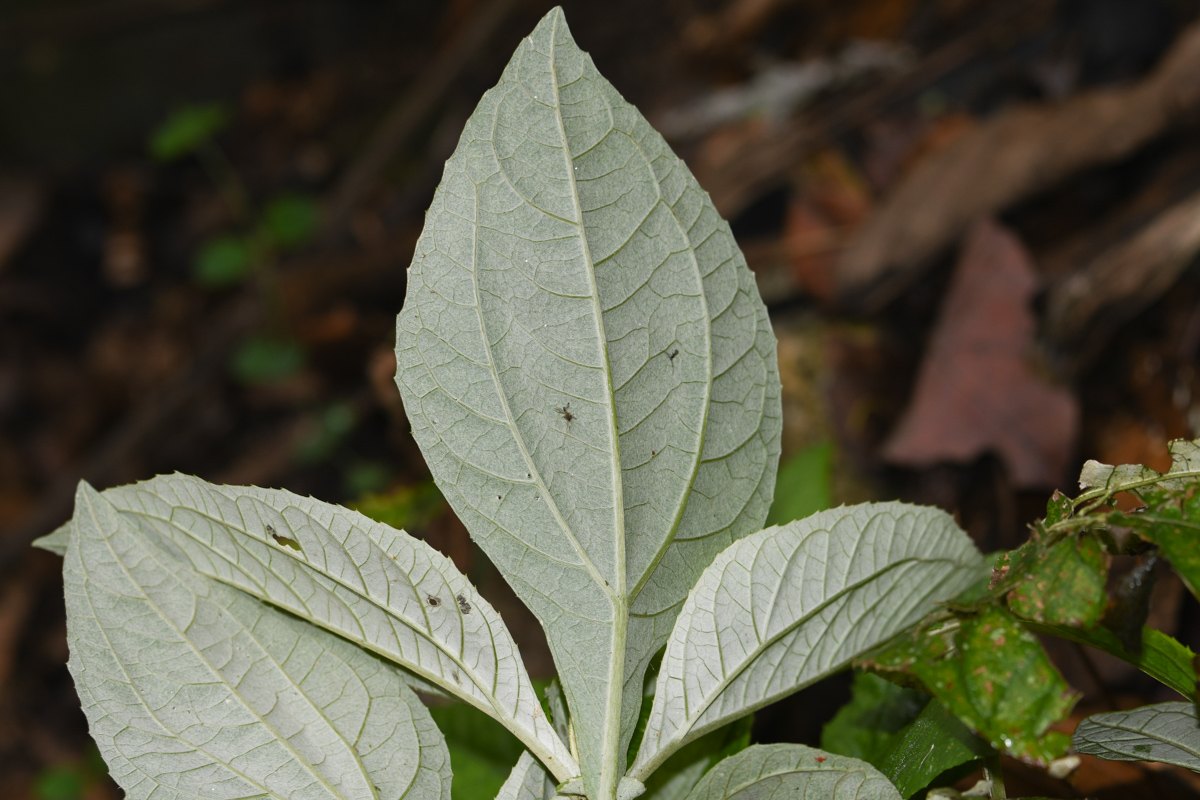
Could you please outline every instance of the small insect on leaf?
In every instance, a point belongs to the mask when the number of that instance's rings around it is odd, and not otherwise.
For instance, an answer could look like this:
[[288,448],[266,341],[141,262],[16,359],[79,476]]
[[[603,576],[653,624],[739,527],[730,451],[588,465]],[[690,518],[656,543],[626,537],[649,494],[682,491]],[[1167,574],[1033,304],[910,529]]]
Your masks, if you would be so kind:
[[456,599],[461,613],[465,615],[471,613],[472,608],[468,601],[465,598],[463,594],[457,594]]
[[668,354],[669,361],[671,362],[672,366],[674,366],[674,359],[678,356],[680,351],[677,347],[675,350]]
[[273,538],[276,543],[290,548],[299,552],[303,552],[300,544],[294,539],[278,534],[272,526],[268,524],[265,529],[268,534]]
[[556,408],[555,411],[561,415],[566,422],[570,431],[571,423],[577,416],[570,411],[570,403],[568,402],[565,406]]

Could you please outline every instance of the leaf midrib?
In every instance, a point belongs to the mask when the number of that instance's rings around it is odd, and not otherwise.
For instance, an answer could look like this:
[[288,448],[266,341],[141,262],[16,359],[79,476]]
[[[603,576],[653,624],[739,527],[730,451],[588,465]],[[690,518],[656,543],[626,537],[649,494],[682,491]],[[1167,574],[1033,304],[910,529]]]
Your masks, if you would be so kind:
[[[692,713],[686,713],[685,721],[691,720],[693,724],[676,727],[674,733],[683,731],[683,735],[674,735],[668,739],[666,747],[659,745],[656,754],[630,773],[640,779],[648,775],[662,763],[664,754],[668,756],[690,741],[710,730],[716,723],[700,728],[694,727],[694,721],[698,720],[737,678],[764,653],[775,645],[783,638],[818,615],[835,602],[900,567],[915,564],[951,564],[960,568],[966,566],[952,558],[907,558],[893,563],[861,580],[845,586],[816,606],[802,617],[761,642],[752,655],[748,657],[731,672],[724,674],[721,681],[712,690],[708,691],[703,703]],[[772,701],[768,699],[752,707],[747,707],[746,714]],[[682,695],[685,711],[687,707],[686,683]],[[662,719],[666,719],[667,707],[664,699]],[[724,673],[724,654],[722,650],[722,672]],[[950,573],[943,578],[943,582],[954,573]]]
[[[284,745],[330,793],[335,798],[343,797],[314,766],[297,751],[291,741],[285,737],[255,709],[246,702],[241,694],[194,644],[190,638],[162,610],[130,572],[124,561],[116,552],[109,536],[103,536],[104,544],[131,584],[137,587],[143,598],[154,610],[157,615],[187,643],[194,654],[209,670],[240,702],[243,707],[258,720],[258,724],[272,732],[276,740]],[[304,692],[299,691],[347,747],[359,767],[365,783],[370,787],[374,797],[378,800],[378,795],[356,749],[347,742],[343,734],[332,723],[324,713]],[[124,663],[117,659],[122,671],[126,676],[129,685],[137,694],[147,712],[166,730],[177,736],[170,727],[160,721],[158,715],[145,700],[136,682],[129,676]],[[222,764],[254,785],[261,786],[264,791],[271,793],[269,788],[230,764],[210,753],[204,748],[189,741],[188,744],[211,758],[214,762]],[[107,631],[99,622],[90,594],[84,590],[84,595],[110,650],[115,651]],[[163,564],[151,548],[143,545],[141,551],[156,563]],[[89,513],[97,529],[104,531],[94,513],[94,501],[88,503]],[[263,652],[292,684],[296,685],[273,657],[263,648]],[[180,583],[179,579],[164,565],[164,574],[171,576],[174,582]],[[244,631],[257,643],[258,639],[243,627]],[[229,613],[225,608],[215,603],[225,614]],[[84,561],[80,553],[80,562]],[[121,512],[117,509],[118,518]]]

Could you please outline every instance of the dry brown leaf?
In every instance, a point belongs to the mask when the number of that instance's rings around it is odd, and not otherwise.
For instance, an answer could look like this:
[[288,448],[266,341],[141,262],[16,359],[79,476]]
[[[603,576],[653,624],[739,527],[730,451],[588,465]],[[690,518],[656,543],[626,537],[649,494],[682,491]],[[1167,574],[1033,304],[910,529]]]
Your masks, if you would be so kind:
[[1017,238],[992,220],[975,224],[965,246],[919,372],[915,393],[898,427],[882,449],[888,462],[923,468],[943,461],[968,462],[989,451],[1000,455],[1018,488],[1055,487],[1062,483],[1078,429],[1079,412],[1073,395],[1051,384],[1034,369],[1029,360],[1036,324],[1028,306],[1038,284],[1029,256]]
[[878,306],[918,276],[931,258],[954,243],[972,224],[1083,169],[1125,157],[1187,116],[1200,102],[1200,24],[1185,30],[1154,72],[1137,85],[1086,92],[1058,105],[1020,107],[1003,113],[926,159],[901,182],[843,253],[838,266],[839,294],[850,300]]

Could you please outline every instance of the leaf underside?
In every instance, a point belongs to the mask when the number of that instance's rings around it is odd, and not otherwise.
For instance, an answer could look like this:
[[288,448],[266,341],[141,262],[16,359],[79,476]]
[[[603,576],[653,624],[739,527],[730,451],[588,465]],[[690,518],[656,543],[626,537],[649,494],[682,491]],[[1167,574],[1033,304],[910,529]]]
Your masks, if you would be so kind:
[[638,711],[645,667],[664,642],[689,588],[719,551],[762,525],[773,491],[782,417],[774,338],[753,278],[726,224],[683,164],[635,108],[625,102],[572,40],[560,9],[554,9],[521,44],[496,87],[485,94],[448,162],[410,268],[406,298],[397,326],[397,381],[418,442],[440,489],[471,533],[544,626],[571,711],[585,782],[597,795],[612,795]]
[[1110,760],[1131,761],[1152,761],[1177,765],[1200,773],[1200,723],[1194,703],[1175,702],[1146,706],[1129,711],[1098,714],[1083,720],[1076,729],[1072,743],[1076,751]]
[[724,760],[711,770],[688,796],[686,800],[757,800],[761,798],[821,798],[825,800],[902,800],[895,787],[877,770],[866,762],[799,745],[785,744],[781,745],[756,745]]
[[115,779],[133,799],[213,798],[219,800],[274,797],[282,800],[449,799],[451,774],[445,742],[418,698],[405,687],[398,669],[353,645],[190,570],[144,535],[105,498],[85,484],[80,487],[64,571],[71,650],[70,666],[92,734]]
[[213,485],[189,476],[172,475],[106,491],[102,494],[145,536],[157,539],[172,555],[196,571],[313,622],[407,669],[406,682],[423,691],[456,696],[498,719],[550,766],[567,774],[575,770],[571,756],[544,715],[511,635],[499,616],[447,559],[421,541],[345,508],[279,490]]
[[836,671],[906,629],[934,610],[937,603],[951,598],[980,580],[986,569],[982,557],[949,515],[939,510],[896,503],[878,503],[826,511],[802,521],[759,532],[736,543],[718,557],[689,596],[666,649],[651,717],[631,774],[641,780],[677,748],[706,731],[763,706]]

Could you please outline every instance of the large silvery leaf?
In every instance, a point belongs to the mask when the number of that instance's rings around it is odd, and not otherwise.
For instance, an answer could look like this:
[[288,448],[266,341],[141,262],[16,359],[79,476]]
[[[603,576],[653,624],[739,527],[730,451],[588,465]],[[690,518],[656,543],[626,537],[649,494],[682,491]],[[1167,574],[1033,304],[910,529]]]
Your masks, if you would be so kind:
[[572,757],[544,715],[512,637],[500,617],[444,556],[413,537],[347,509],[280,490],[212,485],[191,476],[173,475],[105,491],[103,496],[148,536],[152,536],[193,569],[320,625],[402,666],[416,679],[408,682],[423,690],[440,690],[463,699],[500,721],[563,780],[578,772]]
[[630,776],[643,780],[676,749],[705,732],[774,701],[848,665],[851,660],[891,638],[980,579],[987,572],[982,556],[949,515],[937,509],[896,503],[876,503],[824,511],[804,520],[761,531],[728,547],[704,573],[680,613],[664,654],[654,706]]
[[404,684],[397,668],[332,635],[278,611],[238,591],[197,574],[155,545],[107,500],[85,484],[80,486],[64,572],[72,671],[94,739],[128,798],[163,800],[178,798],[314,800],[442,799],[450,797],[450,765],[445,743],[419,699]]
[[1075,751],[1110,760],[1131,761],[1151,761],[1177,765],[1200,773],[1200,723],[1194,703],[1175,702],[1146,706],[1129,711],[1098,714],[1083,720],[1076,729],[1072,743]]
[[762,798],[809,798],[825,800],[902,800],[899,792],[880,772],[866,762],[799,745],[756,745],[724,760],[711,770],[688,796],[686,800],[758,800]]
[[690,173],[636,109],[623,100],[573,41],[557,8],[521,44],[497,86],[485,94],[448,162],[410,268],[406,300],[397,325],[397,381],[417,439],[439,487],[469,530],[545,627],[573,717],[585,782],[596,796],[612,796],[638,709],[645,665],[664,641],[690,586],[715,555],[732,541],[761,527],[772,494],[779,447],[780,403],[774,337],[753,280],[729,230]]

